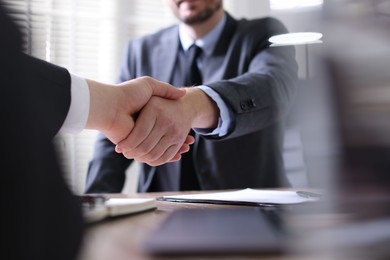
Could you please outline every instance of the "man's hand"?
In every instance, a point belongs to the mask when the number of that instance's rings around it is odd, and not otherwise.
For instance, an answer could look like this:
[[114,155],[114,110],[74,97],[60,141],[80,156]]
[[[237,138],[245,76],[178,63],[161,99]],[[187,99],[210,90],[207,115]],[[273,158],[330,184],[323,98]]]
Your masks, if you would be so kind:
[[153,96],[142,110],[136,120],[135,127],[126,140],[122,141],[118,145],[122,147],[123,154],[128,158],[132,158],[138,161],[147,163],[152,166],[156,166],[164,163],[168,161],[175,161],[181,158],[181,149],[183,149],[183,144],[193,143],[194,139],[187,135],[192,127],[207,128],[215,128],[219,116],[219,112],[214,102],[200,90],[196,88],[187,88],[185,96],[179,99],[171,100]]
[[138,117],[134,128],[127,140],[121,143],[122,146],[126,142],[127,150],[122,153],[128,158],[133,158],[141,162],[147,162],[154,167],[166,161],[171,161],[184,142],[191,128],[192,121],[190,117],[186,115],[182,100],[169,100],[157,97],[152,97],[146,106],[142,110]]
[[[185,91],[174,87],[167,83],[161,82],[149,77],[143,77],[121,83],[115,86],[103,84],[90,80],[87,81],[90,89],[90,111],[87,123],[86,128],[99,130],[111,141],[115,144],[127,138],[134,127],[134,119],[140,111],[151,98],[153,96],[158,96],[167,99],[178,99],[185,95]],[[180,157],[180,153],[187,152],[190,144],[194,141],[192,137],[185,137],[180,145],[176,157]],[[121,152],[121,147],[116,147],[116,152]]]

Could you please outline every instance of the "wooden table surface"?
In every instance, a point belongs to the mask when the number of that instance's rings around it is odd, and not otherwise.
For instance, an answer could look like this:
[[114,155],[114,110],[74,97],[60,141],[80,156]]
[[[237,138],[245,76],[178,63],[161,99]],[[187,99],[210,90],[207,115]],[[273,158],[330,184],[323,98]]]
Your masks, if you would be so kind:
[[[244,206],[218,205],[212,204],[185,203],[157,201],[157,209],[150,211],[132,215],[129,215],[113,219],[108,219],[89,226],[85,234],[84,241],[80,255],[80,260],[119,260],[138,259],[142,260],[161,259],[173,259],[171,258],[154,257],[142,251],[141,245],[145,238],[174,210],[182,208],[207,208],[246,207]],[[205,256],[197,257],[193,256],[179,257],[179,259],[271,259],[313,259],[313,253],[311,252],[302,254],[299,250],[291,250],[291,253],[284,255],[253,255],[237,256],[225,255],[209,257]],[[109,194],[106,196],[115,197],[145,198],[150,197],[155,198],[166,195],[178,194],[178,192],[173,192],[169,193],[165,192],[163,193],[122,194]],[[318,226],[318,222],[322,225],[326,225],[328,219],[323,216],[320,218],[316,217],[317,221],[314,225],[311,218],[306,219],[302,216],[295,220],[294,225],[298,227],[302,225],[306,227],[313,225]],[[316,259],[327,259],[325,258],[319,258],[318,254]]]

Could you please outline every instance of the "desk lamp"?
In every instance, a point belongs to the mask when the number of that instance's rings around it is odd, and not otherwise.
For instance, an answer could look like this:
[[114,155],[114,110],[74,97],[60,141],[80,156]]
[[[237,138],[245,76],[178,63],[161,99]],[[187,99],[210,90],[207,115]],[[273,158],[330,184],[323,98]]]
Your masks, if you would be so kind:
[[271,47],[283,46],[292,45],[305,45],[305,52],[306,72],[306,77],[308,80],[309,76],[309,62],[308,45],[311,44],[315,44],[322,43],[322,33],[316,32],[296,32],[292,33],[289,33],[276,35],[269,38],[269,40],[271,43]]

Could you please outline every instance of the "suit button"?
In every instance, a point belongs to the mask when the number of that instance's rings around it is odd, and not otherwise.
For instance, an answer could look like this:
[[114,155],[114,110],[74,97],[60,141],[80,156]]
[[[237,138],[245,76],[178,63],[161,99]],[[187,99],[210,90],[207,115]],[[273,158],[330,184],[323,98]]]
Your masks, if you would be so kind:
[[251,99],[248,101],[249,103],[250,108],[252,108],[256,107],[255,99]]
[[245,111],[250,109],[256,107],[255,99],[248,99],[250,100],[241,101],[240,104],[241,109]]
[[248,106],[247,106],[246,102],[241,102],[240,105],[241,109],[245,111],[248,110]]

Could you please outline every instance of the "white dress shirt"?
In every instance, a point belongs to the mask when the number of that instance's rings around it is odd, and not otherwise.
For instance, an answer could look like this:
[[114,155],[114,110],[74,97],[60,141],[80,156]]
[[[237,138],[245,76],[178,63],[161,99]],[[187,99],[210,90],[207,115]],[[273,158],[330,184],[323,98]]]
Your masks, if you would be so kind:
[[84,78],[71,74],[71,102],[69,110],[66,118],[59,132],[60,133],[69,133],[76,134],[82,131],[85,127],[88,118],[90,106],[90,95],[88,86],[87,82]]

